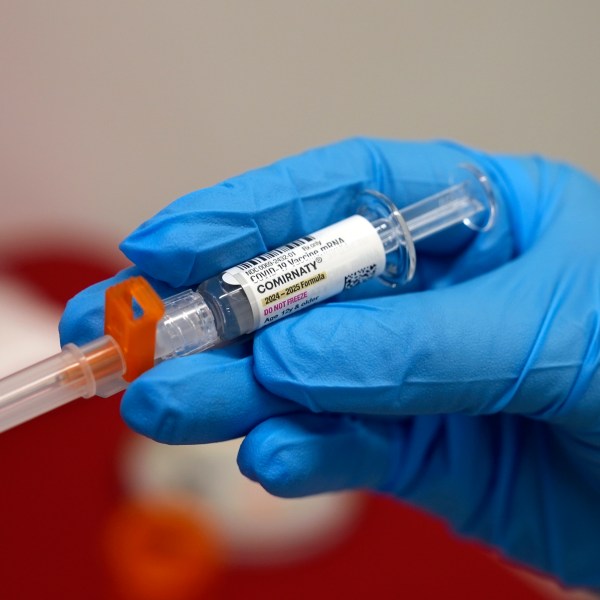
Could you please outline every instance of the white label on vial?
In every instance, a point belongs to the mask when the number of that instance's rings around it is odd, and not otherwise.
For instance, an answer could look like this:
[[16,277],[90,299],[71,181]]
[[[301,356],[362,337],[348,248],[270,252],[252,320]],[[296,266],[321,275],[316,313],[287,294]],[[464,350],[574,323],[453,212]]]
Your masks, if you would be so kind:
[[383,245],[375,229],[364,217],[356,215],[240,264],[224,272],[222,276],[225,283],[241,284],[251,304],[255,322],[255,329],[337,294],[383,272],[386,262]]

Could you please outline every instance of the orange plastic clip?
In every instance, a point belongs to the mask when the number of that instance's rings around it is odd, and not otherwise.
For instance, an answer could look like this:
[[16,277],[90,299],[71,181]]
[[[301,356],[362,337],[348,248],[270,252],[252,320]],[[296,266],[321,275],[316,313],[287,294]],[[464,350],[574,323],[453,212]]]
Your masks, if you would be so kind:
[[[123,377],[126,381],[132,381],[154,365],[156,326],[164,313],[164,305],[161,299],[150,285],[143,277],[138,276],[126,280],[111,287],[106,290],[105,320],[105,334],[112,336],[120,347],[124,357],[126,368]],[[140,316],[134,313],[134,300],[141,310]]]

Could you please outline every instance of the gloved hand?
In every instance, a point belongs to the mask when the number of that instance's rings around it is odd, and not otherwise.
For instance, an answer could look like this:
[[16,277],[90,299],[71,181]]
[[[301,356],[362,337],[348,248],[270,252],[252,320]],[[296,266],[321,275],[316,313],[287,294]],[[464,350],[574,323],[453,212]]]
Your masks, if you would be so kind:
[[[312,151],[183,197],[146,222],[122,243],[122,250],[164,295],[198,282],[255,255],[348,216],[354,196],[365,187],[379,190],[403,205],[445,187],[447,175],[460,163],[473,162],[489,175],[501,199],[499,219],[492,231],[475,236],[460,226],[418,247],[417,277],[405,290],[389,290],[375,281],[357,287],[324,304],[296,314],[257,333],[254,342],[162,363],[136,380],[124,395],[121,414],[134,430],[166,443],[203,443],[246,435],[238,459],[242,472],[278,496],[299,496],[349,488],[369,488],[393,494],[445,517],[459,532],[488,541],[513,557],[539,567],[572,584],[600,586],[600,357],[600,185],[574,168],[537,158],[492,157],[447,143],[418,144],[358,139]],[[83,343],[102,334],[104,288],[133,272],[129,270],[80,294],[69,303],[61,324],[62,342]]]

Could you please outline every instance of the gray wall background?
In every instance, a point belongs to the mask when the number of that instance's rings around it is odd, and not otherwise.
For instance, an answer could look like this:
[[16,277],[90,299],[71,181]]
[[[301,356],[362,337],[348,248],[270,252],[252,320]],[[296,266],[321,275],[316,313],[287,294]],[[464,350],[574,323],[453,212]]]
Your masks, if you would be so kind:
[[171,200],[187,192],[300,150],[358,134],[402,138],[452,138],[491,151],[546,154],[577,163],[600,176],[599,114],[600,110],[600,2],[593,0],[394,1],[286,0],[54,1],[2,0],[0,7],[0,240],[16,244],[65,231],[112,247],[123,235]]

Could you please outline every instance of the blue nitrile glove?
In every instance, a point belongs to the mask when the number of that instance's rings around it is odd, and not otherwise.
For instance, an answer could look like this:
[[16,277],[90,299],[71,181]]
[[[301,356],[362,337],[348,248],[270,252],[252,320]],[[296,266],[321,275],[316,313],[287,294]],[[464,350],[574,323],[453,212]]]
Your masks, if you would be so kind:
[[[247,435],[239,455],[240,470],[275,494],[290,497],[363,486],[390,493],[444,516],[458,531],[490,542],[511,556],[553,573],[568,583],[600,587],[600,379],[597,373],[600,349],[600,185],[576,169],[537,158],[491,157],[447,143],[418,144],[358,139],[312,151],[181,198],[137,229],[121,246],[124,252],[164,295],[196,283],[250,257],[347,216],[357,192],[367,187],[379,190],[404,205],[445,186],[447,177],[459,163],[474,162],[490,176],[502,201],[497,225],[489,232],[475,236],[461,226],[420,247],[416,279],[402,291],[390,291],[375,281],[356,287],[335,299],[265,328],[250,343],[162,363],[136,380],[123,397],[122,415],[134,430],[166,443],[202,443]],[[61,324],[62,342],[83,342],[102,334],[103,291],[113,280],[91,287],[69,303]]]

